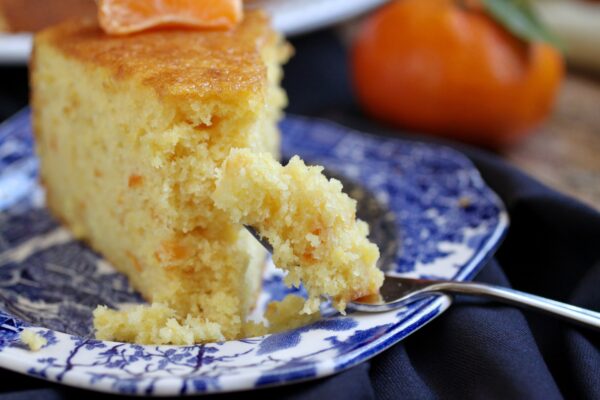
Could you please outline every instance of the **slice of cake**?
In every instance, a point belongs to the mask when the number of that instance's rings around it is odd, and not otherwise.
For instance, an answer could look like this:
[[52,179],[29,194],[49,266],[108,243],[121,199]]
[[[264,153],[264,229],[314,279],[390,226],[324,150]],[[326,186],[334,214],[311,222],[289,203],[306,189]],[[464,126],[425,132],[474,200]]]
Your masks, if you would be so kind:
[[234,222],[252,226],[273,246],[273,258],[275,265],[287,271],[286,283],[296,286],[303,282],[310,297],[302,311],[308,314],[317,311],[322,296],[331,297],[336,308],[343,311],[347,302],[358,298],[377,293],[383,281],[383,273],[375,266],[379,256],[378,247],[367,239],[368,227],[366,223],[356,219],[356,202],[343,193],[341,183],[334,179],[328,180],[322,173],[323,167],[308,167],[295,155],[284,168],[269,153],[259,153],[245,149],[234,149],[223,164],[213,197],[216,205],[231,217]]
[[[266,152],[277,158],[279,143],[276,123],[286,100],[279,83],[282,74],[280,65],[290,54],[289,48],[271,28],[267,17],[262,12],[249,12],[241,23],[229,31],[162,30],[118,37],[106,36],[93,21],[69,21],[36,35],[31,69],[33,123],[41,165],[40,174],[47,193],[47,205],[55,216],[129,277],[132,284],[147,300],[157,304],[146,309],[135,308],[121,311],[119,315],[100,308],[96,313],[96,324],[104,339],[180,344],[240,336],[244,318],[254,303],[259,289],[265,251],[242,227],[231,220],[227,212],[217,208],[210,196],[215,187],[215,172],[233,148],[244,148],[251,152]],[[127,330],[128,324],[145,331],[135,335]]]

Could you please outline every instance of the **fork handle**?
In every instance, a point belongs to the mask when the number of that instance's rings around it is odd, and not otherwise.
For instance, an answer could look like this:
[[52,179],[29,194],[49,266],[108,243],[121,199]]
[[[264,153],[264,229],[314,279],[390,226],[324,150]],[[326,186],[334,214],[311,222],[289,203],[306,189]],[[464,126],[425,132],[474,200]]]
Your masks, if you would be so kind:
[[443,281],[428,286],[424,291],[428,292],[449,293],[487,297],[491,299],[551,315],[566,321],[590,328],[600,330],[600,313],[553,300],[508,288],[474,282],[449,282]]

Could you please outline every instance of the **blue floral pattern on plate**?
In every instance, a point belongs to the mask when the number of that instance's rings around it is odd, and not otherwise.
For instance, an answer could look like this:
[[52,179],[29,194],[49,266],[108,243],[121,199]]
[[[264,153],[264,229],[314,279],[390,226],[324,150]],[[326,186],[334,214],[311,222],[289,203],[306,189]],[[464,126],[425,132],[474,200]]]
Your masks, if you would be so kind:
[[[94,390],[131,394],[168,395],[231,391],[280,384],[329,375],[362,362],[401,340],[443,312],[450,304],[449,297],[434,296],[399,310],[378,314],[350,313],[344,317],[327,310],[325,318],[311,325],[287,332],[242,340],[183,347],[171,346],[145,346],[94,340],[91,334],[91,310],[98,304],[118,305],[143,301],[129,286],[127,280],[97,254],[73,239],[67,231],[56,223],[44,208],[44,195],[37,183],[37,161],[34,154],[29,111],[25,110],[0,126],[0,366],[53,381]],[[299,154],[309,163],[324,164],[332,175],[345,177],[369,194],[387,211],[369,222],[378,226],[372,234],[381,238],[398,237],[400,242],[382,247],[387,273],[418,277],[432,277],[464,280],[472,277],[497,247],[508,226],[508,219],[504,206],[465,157],[448,148],[394,139],[381,138],[359,133],[329,122],[290,116],[282,121],[283,153],[288,156]],[[267,302],[298,290],[284,287],[281,274],[270,263],[265,273],[258,309],[262,310]],[[38,352],[29,352],[19,340],[19,332],[27,326],[45,337],[48,343]]]

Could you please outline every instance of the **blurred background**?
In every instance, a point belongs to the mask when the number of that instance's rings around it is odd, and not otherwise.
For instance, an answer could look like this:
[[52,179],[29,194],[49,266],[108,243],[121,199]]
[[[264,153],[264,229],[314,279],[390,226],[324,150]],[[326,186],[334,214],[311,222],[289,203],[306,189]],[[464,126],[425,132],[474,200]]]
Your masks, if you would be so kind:
[[[276,26],[286,34],[296,49],[296,55],[286,67],[285,87],[291,100],[287,112],[331,119],[367,130],[374,127],[389,134],[463,143],[494,152],[547,184],[600,210],[600,0],[584,0],[249,0],[245,6],[266,8],[272,15]],[[0,0],[0,122],[28,104],[27,66],[32,33],[66,18],[96,15],[94,0]]]

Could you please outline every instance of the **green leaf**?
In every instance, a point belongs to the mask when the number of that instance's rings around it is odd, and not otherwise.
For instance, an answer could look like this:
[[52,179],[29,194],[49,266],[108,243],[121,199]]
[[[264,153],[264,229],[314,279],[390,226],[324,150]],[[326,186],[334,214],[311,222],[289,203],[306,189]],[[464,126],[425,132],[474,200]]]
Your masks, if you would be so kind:
[[550,32],[549,32],[539,20],[531,6],[526,0],[482,0],[483,5],[493,18],[510,32],[522,40],[529,42],[537,42],[542,41],[550,44],[557,48],[562,50],[563,47],[557,38]]

